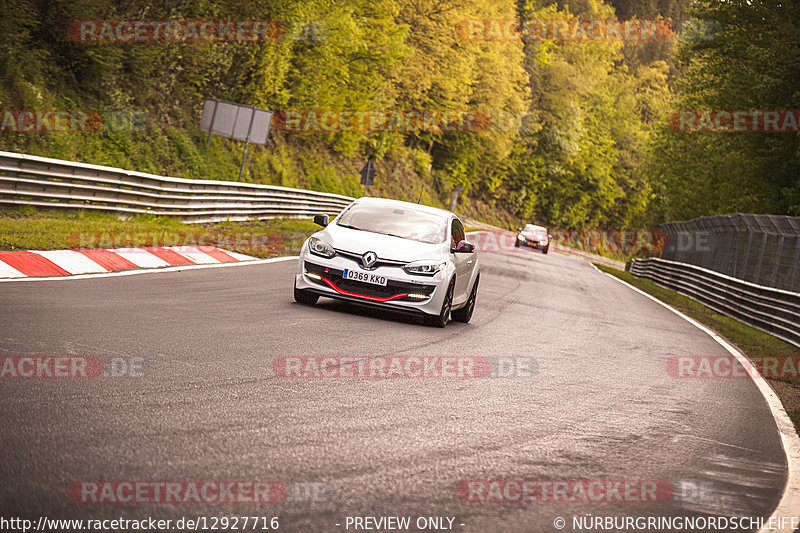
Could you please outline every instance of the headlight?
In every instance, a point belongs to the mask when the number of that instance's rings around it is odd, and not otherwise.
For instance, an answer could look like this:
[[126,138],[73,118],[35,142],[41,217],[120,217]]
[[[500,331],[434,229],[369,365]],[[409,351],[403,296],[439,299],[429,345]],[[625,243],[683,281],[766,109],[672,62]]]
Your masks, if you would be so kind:
[[408,274],[432,276],[445,267],[447,263],[443,262],[424,260],[422,261],[417,261],[407,264],[403,268]]
[[520,234],[519,236],[518,234],[518,240],[523,241],[525,241],[525,237]]
[[320,239],[313,237],[309,238],[309,250],[312,254],[328,258],[335,257],[336,253],[332,246],[328,244]]

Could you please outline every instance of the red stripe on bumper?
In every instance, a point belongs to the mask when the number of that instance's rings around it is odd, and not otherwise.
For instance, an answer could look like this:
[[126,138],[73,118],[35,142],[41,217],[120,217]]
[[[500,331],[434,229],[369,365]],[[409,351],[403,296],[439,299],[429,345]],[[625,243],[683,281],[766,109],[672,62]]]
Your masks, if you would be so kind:
[[404,293],[398,294],[388,297],[376,297],[350,292],[342,289],[337,286],[331,281],[323,277],[319,278],[338,293],[343,295],[360,298],[372,301],[381,302],[386,302],[406,297],[410,293]]

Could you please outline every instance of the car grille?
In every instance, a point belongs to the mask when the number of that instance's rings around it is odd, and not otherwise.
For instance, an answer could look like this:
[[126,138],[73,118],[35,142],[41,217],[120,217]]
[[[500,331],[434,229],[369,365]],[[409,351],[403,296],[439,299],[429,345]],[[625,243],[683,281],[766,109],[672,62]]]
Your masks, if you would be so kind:
[[[380,258],[377,259],[373,266],[366,270],[372,270],[379,267],[384,266],[401,267],[408,263],[407,262]],[[353,261],[360,267],[363,268],[361,255],[339,249],[335,250],[338,255]]]
[[[366,296],[385,298],[404,293],[431,295],[435,289],[436,285],[416,284],[388,279],[386,286],[382,286],[360,282],[343,278],[343,271],[310,263],[305,260],[304,265],[306,272],[316,274],[329,280],[342,290]],[[419,298],[405,298],[399,300],[406,301],[421,301]],[[328,286],[324,281],[311,279],[316,283],[323,286]]]

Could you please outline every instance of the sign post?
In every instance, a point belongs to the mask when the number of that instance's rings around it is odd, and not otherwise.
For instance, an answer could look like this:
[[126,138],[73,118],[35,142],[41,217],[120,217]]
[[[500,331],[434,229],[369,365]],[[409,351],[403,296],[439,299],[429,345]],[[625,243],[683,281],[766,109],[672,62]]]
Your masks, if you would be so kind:
[[207,148],[212,134],[236,140],[245,142],[238,180],[241,180],[249,144],[256,144],[265,145],[266,143],[273,115],[272,111],[211,98],[204,99],[202,116],[200,122],[200,132],[208,133]]
[[374,177],[376,176],[376,171],[373,160],[371,158],[367,160],[365,165],[361,171],[361,182],[364,186],[364,196],[368,195],[367,194],[367,189],[368,185],[373,185],[374,181]]
[[237,181],[241,181],[241,179],[245,162],[248,150],[249,142],[246,141],[245,144],[242,157],[239,174],[237,180]]
[[240,170],[239,175],[236,181],[241,181],[241,179],[250,141],[252,135],[253,121],[255,117],[255,109],[253,106],[248,129],[247,138],[245,142]]

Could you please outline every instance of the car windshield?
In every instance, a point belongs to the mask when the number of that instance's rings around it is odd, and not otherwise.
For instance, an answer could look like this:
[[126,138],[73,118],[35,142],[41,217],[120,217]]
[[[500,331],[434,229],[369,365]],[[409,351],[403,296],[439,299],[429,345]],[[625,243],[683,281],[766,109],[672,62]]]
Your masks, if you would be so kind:
[[425,243],[440,243],[445,241],[447,224],[445,217],[423,212],[415,209],[373,204],[354,204],[344,212],[336,222],[338,226],[375,233],[384,234]]
[[527,224],[523,229],[523,231],[527,233],[531,233],[539,235],[545,235],[547,232],[545,228],[538,226]]

